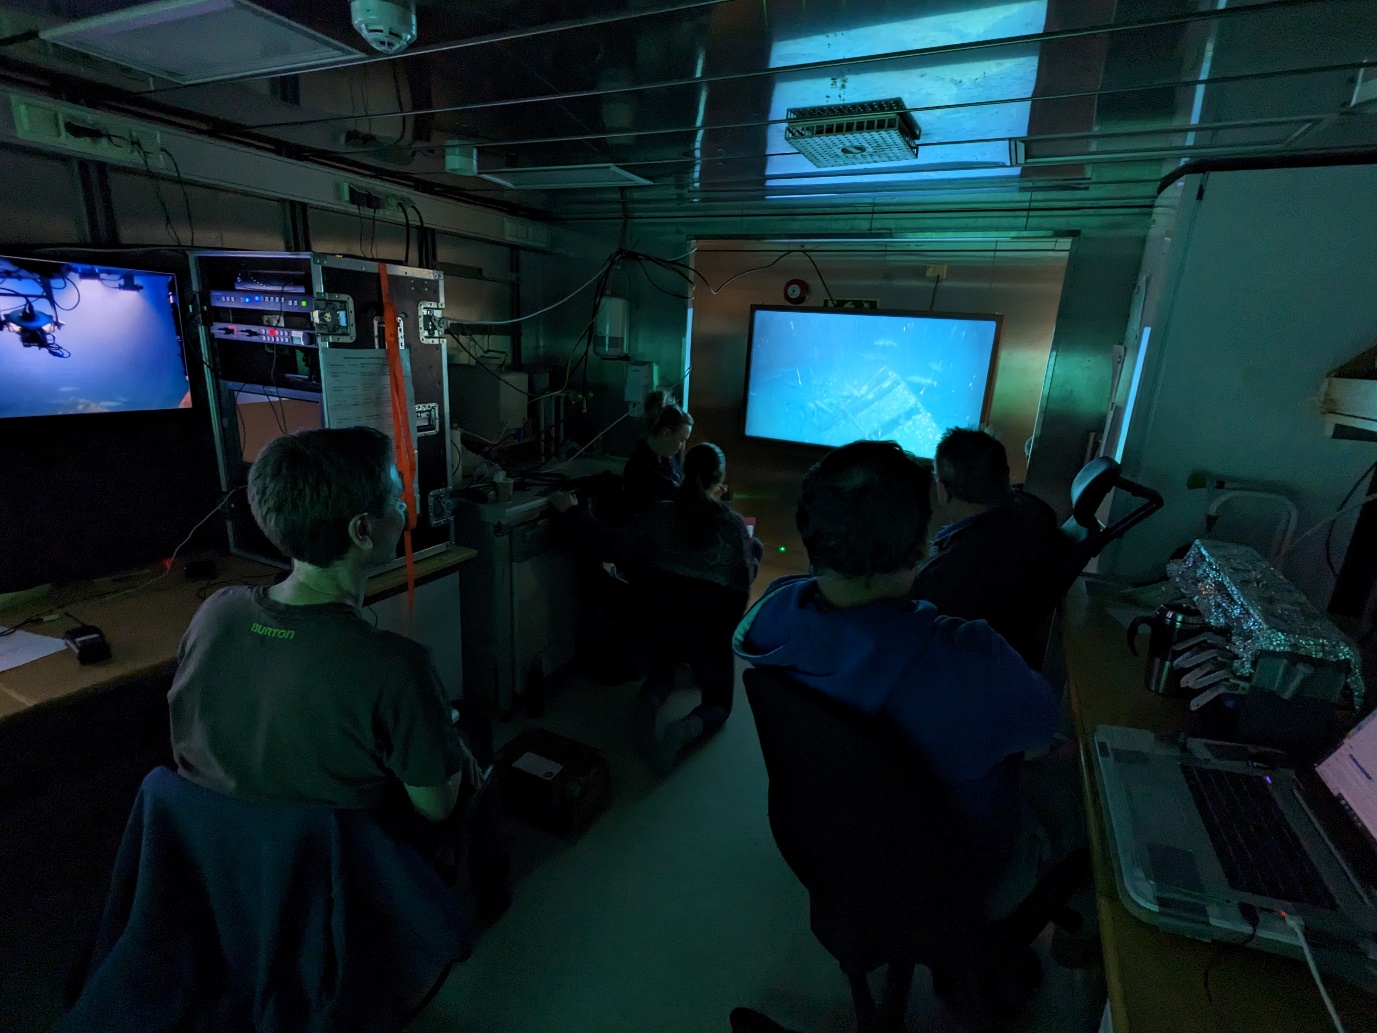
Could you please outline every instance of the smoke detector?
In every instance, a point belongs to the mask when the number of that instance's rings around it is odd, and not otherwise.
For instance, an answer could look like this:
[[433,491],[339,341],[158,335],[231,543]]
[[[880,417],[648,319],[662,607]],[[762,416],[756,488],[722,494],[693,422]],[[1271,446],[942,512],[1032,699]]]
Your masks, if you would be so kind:
[[917,156],[920,129],[901,98],[788,109],[784,139],[816,167],[825,168],[911,161]]
[[417,26],[415,0],[350,0],[351,15],[354,28],[374,49],[385,54],[394,54],[406,49],[417,37]]

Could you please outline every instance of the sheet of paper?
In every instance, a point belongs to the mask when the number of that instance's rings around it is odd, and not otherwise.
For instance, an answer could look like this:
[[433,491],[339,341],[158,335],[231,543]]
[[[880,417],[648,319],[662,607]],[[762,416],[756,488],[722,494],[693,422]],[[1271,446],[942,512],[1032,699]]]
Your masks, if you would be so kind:
[[[366,426],[376,429],[394,438],[391,395],[387,351],[380,349],[321,348],[319,352],[323,401],[323,426],[331,428]],[[410,351],[402,348],[401,353],[407,399],[407,409],[411,424],[414,448],[416,425],[414,395],[411,373]]]
[[[319,353],[324,404],[324,425],[329,427],[370,426],[393,437],[391,400],[387,352],[380,349],[322,348]],[[410,351],[403,349],[401,354],[408,399],[408,410],[414,430],[415,423],[414,394],[411,377]]]
[[63,650],[66,646],[61,639],[35,634],[20,630],[0,637],[0,671],[8,670]]
[[562,769],[562,765],[532,752],[527,752],[511,763],[514,768],[524,771],[545,780],[552,780]]

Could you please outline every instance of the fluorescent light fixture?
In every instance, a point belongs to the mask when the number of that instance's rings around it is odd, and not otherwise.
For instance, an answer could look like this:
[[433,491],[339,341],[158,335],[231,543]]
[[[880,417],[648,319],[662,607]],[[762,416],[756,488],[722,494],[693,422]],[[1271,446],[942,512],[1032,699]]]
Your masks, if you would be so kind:
[[[819,72],[779,73],[772,96],[767,142],[766,188],[796,185],[801,181],[787,176],[817,171],[786,144],[784,119],[791,108],[858,102],[898,97],[912,108],[1030,96],[1036,86],[1039,52],[1036,43],[977,54],[898,60]],[[1019,175],[1006,140],[1027,135],[1031,104],[1027,100],[1010,103],[915,112],[922,131],[922,147],[941,147],[908,163],[877,165],[873,174],[801,180],[829,186],[831,193],[864,194],[867,185]],[[772,67],[865,57],[941,45],[1006,38],[1043,31],[1048,0],[1013,0],[949,11],[775,42],[769,60]],[[989,139],[989,143],[962,143],[974,139]]]
[[511,189],[537,190],[615,188],[653,185],[651,181],[631,173],[614,164],[591,164],[545,167],[511,168],[479,173],[480,178]]
[[159,0],[107,14],[88,18],[40,32],[40,38],[120,65],[183,84],[198,84],[246,74],[271,74],[361,56],[359,51],[245,0]]

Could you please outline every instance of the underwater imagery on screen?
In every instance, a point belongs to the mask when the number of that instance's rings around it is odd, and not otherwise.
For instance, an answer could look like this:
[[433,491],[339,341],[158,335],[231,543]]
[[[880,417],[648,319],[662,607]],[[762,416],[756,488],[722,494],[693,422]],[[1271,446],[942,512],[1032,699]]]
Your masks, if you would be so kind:
[[950,427],[974,427],[981,421],[998,328],[996,319],[854,313],[820,310],[754,310],[751,351],[748,375],[746,435],[823,446],[839,446],[855,440],[895,440],[919,457],[933,457],[940,436]]

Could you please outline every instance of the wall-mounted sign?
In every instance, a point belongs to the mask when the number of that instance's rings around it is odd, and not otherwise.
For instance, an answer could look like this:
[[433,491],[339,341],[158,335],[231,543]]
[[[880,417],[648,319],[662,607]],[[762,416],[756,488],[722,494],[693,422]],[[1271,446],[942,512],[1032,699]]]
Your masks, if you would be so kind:
[[877,300],[873,299],[828,298],[823,301],[823,308],[872,310],[877,310],[879,306]]

